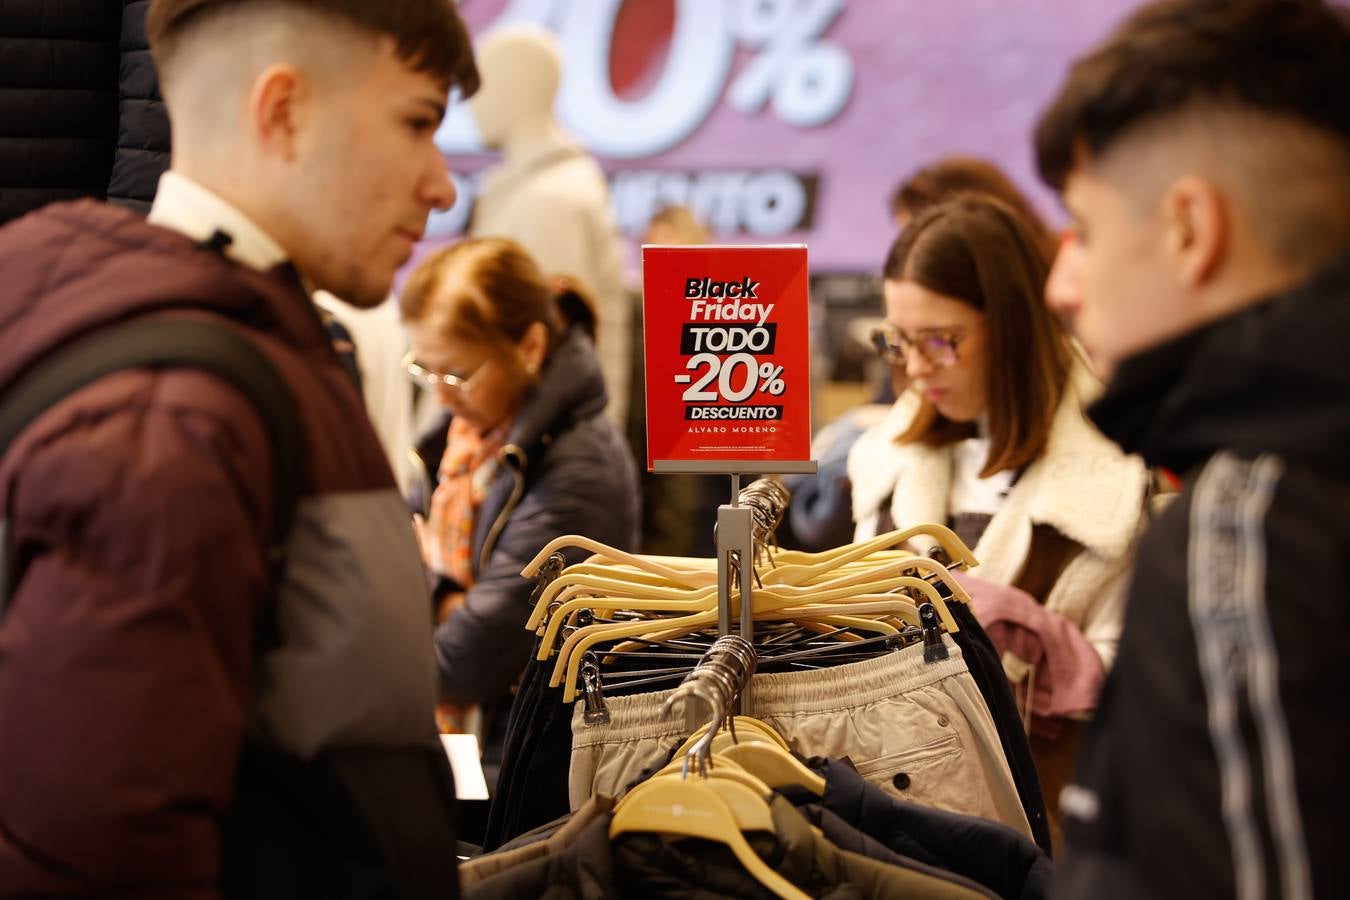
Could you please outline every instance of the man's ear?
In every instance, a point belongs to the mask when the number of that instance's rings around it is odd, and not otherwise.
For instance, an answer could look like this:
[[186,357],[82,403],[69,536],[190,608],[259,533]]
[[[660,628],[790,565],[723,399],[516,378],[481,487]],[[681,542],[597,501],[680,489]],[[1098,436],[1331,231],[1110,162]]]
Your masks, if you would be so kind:
[[1166,251],[1173,264],[1179,281],[1187,287],[1195,287],[1210,281],[1228,253],[1232,230],[1231,207],[1222,189],[1211,181],[1190,175],[1179,178],[1166,190],[1163,200]]
[[293,163],[297,157],[299,131],[310,90],[309,85],[293,65],[278,63],[265,68],[254,81],[247,112],[251,129],[257,138],[264,154]]

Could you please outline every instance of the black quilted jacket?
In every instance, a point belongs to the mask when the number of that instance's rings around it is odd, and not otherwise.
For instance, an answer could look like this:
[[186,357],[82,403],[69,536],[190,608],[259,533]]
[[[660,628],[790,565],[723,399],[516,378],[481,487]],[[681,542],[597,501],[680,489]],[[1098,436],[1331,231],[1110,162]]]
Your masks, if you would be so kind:
[[0,173],[0,224],[53,201],[87,196],[102,197],[106,194],[117,132],[118,37],[123,7],[108,0],[0,0]]
[[170,144],[169,119],[159,92],[158,78],[148,47],[145,22],[150,0],[125,0],[120,40],[121,62],[119,77],[119,113],[115,155],[107,195],[109,200],[146,213],[155,195],[159,177],[168,168]]
[[82,197],[106,198],[146,213],[169,161],[170,131],[144,29],[148,0],[0,0],[0,169],[0,225],[51,202]]

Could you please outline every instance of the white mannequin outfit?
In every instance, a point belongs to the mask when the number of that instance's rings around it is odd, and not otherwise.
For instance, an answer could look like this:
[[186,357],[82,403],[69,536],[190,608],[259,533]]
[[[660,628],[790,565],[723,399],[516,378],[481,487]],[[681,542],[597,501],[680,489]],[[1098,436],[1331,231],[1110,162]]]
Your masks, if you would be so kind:
[[477,199],[470,228],[471,235],[507,237],[519,242],[550,276],[574,276],[595,299],[599,318],[597,348],[608,396],[607,415],[622,427],[628,406],[630,358],[630,307],[623,283],[617,233],[610,208],[607,182],[597,162],[558,126],[552,112],[562,67],[553,37],[542,30],[521,27],[495,30],[480,42],[476,55],[484,86],[470,104],[485,143],[502,151],[503,163],[488,171]]

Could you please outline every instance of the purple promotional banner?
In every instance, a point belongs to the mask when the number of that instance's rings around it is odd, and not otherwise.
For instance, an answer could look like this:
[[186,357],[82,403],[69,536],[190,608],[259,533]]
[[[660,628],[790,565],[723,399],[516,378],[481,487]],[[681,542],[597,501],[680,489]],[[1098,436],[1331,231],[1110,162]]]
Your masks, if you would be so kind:
[[[1071,60],[1095,44],[1138,3],[1133,0],[662,0],[462,0],[460,7],[476,38],[501,25],[525,23],[546,27],[556,33],[565,69],[555,111],[564,127],[596,156],[609,176],[616,223],[635,242],[657,209],[672,202],[690,206],[722,243],[809,243],[813,272],[875,272],[893,233],[886,199],[901,177],[952,152],[984,157],[1000,165],[1052,221],[1061,219],[1054,200],[1035,177],[1030,136],[1037,116],[1059,85]],[[462,232],[471,213],[479,173],[495,160],[482,146],[467,107],[457,103],[436,136],[462,190],[456,208],[432,216],[427,243],[442,243]]]

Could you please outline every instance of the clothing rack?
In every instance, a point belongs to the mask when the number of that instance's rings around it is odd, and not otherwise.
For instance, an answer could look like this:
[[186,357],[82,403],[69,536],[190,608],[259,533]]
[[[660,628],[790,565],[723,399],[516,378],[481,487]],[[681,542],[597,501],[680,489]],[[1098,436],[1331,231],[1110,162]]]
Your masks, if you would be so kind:
[[751,508],[740,503],[740,475],[732,474],[732,502],[718,507],[716,530],[716,543],[718,587],[718,630],[721,635],[732,634],[732,591],[733,571],[740,594],[740,635],[753,643],[753,618],[749,586],[754,578],[753,562],[754,558],[753,515]]
[[[540,637],[509,726],[511,776],[528,786],[495,805],[493,843],[551,820],[596,792],[615,794],[640,781],[656,791],[633,801],[623,831],[659,831],[667,823],[654,809],[692,827],[692,800],[753,775],[769,787],[819,782],[820,775],[792,767],[789,755],[767,763],[771,744],[810,756],[847,756],[869,766],[894,754],[891,736],[869,734],[868,714],[845,716],[849,724],[802,722],[795,712],[823,690],[847,711],[868,709],[874,692],[890,708],[922,707],[924,692],[941,683],[971,729],[999,730],[999,744],[981,736],[959,762],[964,776],[987,785],[969,805],[1015,829],[1025,829],[1042,802],[1012,779],[1009,746],[1025,748],[1026,736],[1014,714],[1009,738],[991,716],[990,686],[1005,686],[998,660],[962,631],[967,619],[953,617],[947,600],[968,601],[964,589],[945,566],[906,547],[915,536],[935,539],[961,566],[974,562],[969,550],[943,525],[916,526],[820,553],[773,548],[771,561],[755,565],[785,511],[789,494],[771,479],[743,486],[741,478],[722,512],[718,560],[641,556],[575,534],[555,537],[522,568],[522,575],[540,579],[528,629]],[[964,665],[953,665],[933,679],[920,667],[956,654],[982,662],[980,683]],[[736,629],[735,590],[752,603]],[[916,751],[930,739],[918,733],[911,742]],[[734,535],[725,523],[737,519],[740,532]],[[684,738],[672,757],[670,743]],[[901,728],[903,745],[913,729]]]

